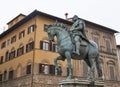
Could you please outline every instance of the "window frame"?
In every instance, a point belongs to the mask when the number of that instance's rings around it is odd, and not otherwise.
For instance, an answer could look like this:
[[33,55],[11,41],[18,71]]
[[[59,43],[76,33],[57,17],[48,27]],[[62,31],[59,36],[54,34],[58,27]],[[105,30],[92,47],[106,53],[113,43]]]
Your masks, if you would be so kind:
[[29,34],[35,31],[35,24],[34,24],[28,27],[28,34]]
[[34,50],[34,41],[31,42],[26,45],[26,52],[29,52]]
[[28,75],[32,73],[32,65],[30,64],[29,63],[26,67],[26,75]]
[[1,49],[5,48],[6,46],[6,41],[4,41],[1,45]]
[[0,73],[0,82],[4,81],[3,80],[3,75],[4,74]]
[[10,69],[8,79],[11,80],[14,78],[14,72],[15,71],[11,70]]
[[23,46],[17,49],[17,56],[20,56],[24,54],[24,46]]
[[22,39],[25,35],[25,30],[24,30],[20,32],[19,35],[19,39]]
[[16,42],[16,40],[17,36],[15,34],[11,39],[11,44],[15,42]]

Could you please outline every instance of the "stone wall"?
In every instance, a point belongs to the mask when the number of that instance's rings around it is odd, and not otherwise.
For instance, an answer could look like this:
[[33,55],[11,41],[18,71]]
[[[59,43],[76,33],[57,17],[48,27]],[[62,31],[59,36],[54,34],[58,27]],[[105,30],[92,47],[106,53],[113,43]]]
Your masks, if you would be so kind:
[[[0,82],[0,87],[59,87],[59,85],[58,85],[60,81],[64,80],[67,78],[62,76],[56,76],[44,75],[40,74],[42,75],[39,74],[35,74],[37,75],[34,75],[33,80],[32,77],[33,76],[29,75],[22,77],[7,81],[5,81],[1,83]],[[104,87],[119,87],[120,86],[120,82],[118,81],[109,81],[105,80],[104,85]],[[77,78],[80,79],[85,79],[83,78]]]

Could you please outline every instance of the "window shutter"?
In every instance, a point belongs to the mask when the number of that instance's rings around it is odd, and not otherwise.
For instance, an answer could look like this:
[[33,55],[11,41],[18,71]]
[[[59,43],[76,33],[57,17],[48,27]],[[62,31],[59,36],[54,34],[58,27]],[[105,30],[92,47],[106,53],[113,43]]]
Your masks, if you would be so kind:
[[43,49],[43,41],[40,41],[40,49]]
[[17,50],[17,56],[19,56],[19,47]]
[[22,48],[22,54],[24,54],[24,45]]
[[31,65],[27,65],[26,75],[27,74],[31,74]]
[[36,24],[32,25],[33,29],[33,33],[35,30],[35,25]]
[[42,64],[39,64],[39,73],[42,73]]
[[57,45],[53,44],[53,52],[55,52],[55,46]]
[[30,27],[28,27],[28,35],[30,32]]
[[4,71],[4,80],[6,80],[7,76],[7,71]]
[[49,50],[52,51],[52,42],[50,42],[49,45]]
[[52,75],[55,75],[55,66],[54,65],[50,65],[50,69],[49,73]]
[[0,81],[2,81],[2,74],[0,74]]
[[34,40],[31,45],[32,51],[34,48]]
[[11,71],[9,71],[9,80],[13,79],[13,70]]
[[26,46],[26,52],[28,52],[28,43]]

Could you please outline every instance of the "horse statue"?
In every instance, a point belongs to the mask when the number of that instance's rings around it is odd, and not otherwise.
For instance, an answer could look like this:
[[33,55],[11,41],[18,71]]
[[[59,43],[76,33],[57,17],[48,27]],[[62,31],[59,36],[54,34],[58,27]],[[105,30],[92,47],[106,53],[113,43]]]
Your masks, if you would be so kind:
[[65,24],[56,22],[56,23],[51,24],[49,25],[45,25],[44,27],[44,31],[47,32],[49,39],[49,41],[52,41],[50,42],[54,41],[54,36],[56,36],[57,41],[58,53],[61,55],[59,56],[55,58],[54,57],[55,70],[55,74],[57,74],[58,66],[57,61],[60,60],[64,61],[66,58],[67,62],[68,72],[69,72],[67,78],[68,79],[72,79],[72,70],[71,59],[78,60],[84,60],[90,68],[90,72],[92,73],[92,77],[91,77],[94,82],[95,80],[95,68],[94,62],[95,60],[97,69],[98,73],[98,76],[101,77],[102,77],[102,72],[101,65],[99,57],[99,53],[97,44],[94,41],[90,40],[90,43],[92,44],[90,44],[83,40],[81,43],[80,48],[80,55],[78,55],[74,53],[73,54],[74,45],[71,38],[70,33],[70,31]]

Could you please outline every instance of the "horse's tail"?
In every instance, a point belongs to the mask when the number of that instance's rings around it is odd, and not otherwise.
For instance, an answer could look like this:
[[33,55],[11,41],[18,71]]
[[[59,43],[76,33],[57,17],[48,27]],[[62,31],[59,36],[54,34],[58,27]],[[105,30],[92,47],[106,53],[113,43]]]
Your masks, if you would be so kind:
[[98,74],[98,77],[102,77],[102,69],[99,57],[99,54],[98,54],[95,60],[96,62],[96,66]]

